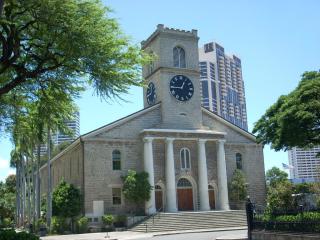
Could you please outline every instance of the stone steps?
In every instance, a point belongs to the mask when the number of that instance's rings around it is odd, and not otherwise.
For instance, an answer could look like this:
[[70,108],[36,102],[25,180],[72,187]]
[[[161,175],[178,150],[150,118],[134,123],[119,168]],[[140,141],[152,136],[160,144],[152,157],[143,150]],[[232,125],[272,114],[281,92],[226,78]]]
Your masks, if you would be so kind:
[[190,212],[168,213],[159,213],[153,217],[150,218],[131,228],[130,231],[145,232],[157,232],[174,231],[189,230],[204,229],[245,227],[247,226],[246,217],[245,211],[230,210],[232,211],[219,211],[197,212]]

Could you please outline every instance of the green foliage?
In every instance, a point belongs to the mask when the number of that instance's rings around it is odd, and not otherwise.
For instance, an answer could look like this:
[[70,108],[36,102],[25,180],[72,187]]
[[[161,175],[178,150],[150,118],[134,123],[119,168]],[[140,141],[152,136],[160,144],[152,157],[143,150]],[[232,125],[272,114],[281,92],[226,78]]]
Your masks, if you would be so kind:
[[285,210],[291,209],[293,208],[294,200],[292,196],[293,186],[289,181],[284,181],[280,183],[282,184],[278,184],[274,187],[270,187],[268,192],[267,199],[268,207],[270,211]]
[[152,189],[152,188],[148,180],[148,173],[144,172],[138,173],[133,170],[129,170],[128,173],[123,179],[124,184],[123,185],[123,190],[122,190],[124,195],[127,200],[137,204],[142,203],[150,199],[150,193]]
[[238,201],[245,200],[247,195],[247,187],[246,180],[244,174],[241,170],[237,169],[234,172],[230,183],[229,192],[230,199],[234,201]]
[[35,227],[34,225],[35,228],[35,231],[38,232],[39,232],[39,231],[41,227],[45,227],[46,229],[46,219],[42,218],[38,219],[35,223]]
[[88,218],[86,217],[81,217],[81,218],[77,220],[76,225],[77,223],[77,228],[79,233],[86,233],[88,230]]
[[296,89],[287,95],[280,96],[276,103],[272,105],[260,119],[255,124],[253,131],[253,133],[257,134],[257,140],[264,144],[271,144],[271,147],[277,151],[282,150],[287,150],[293,147],[311,147],[315,145],[320,145],[320,133],[319,129],[320,109],[320,72],[306,72],[302,75],[302,79]]
[[66,220],[64,217],[53,216],[51,219],[51,225],[50,229],[52,233],[57,234],[63,234],[66,229],[67,229]]
[[6,179],[4,183],[0,181],[0,222],[4,222],[5,218],[7,222],[10,218],[11,222],[14,219],[15,211],[16,188],[16,180],[15,175],[9,175]]
[[50,90],[55,91],[47,95],[60,100],[59,95],[62,91],[65,95],[77,95],[88,85],[92,86],[96,94],[103,98],[117,96],[121,93],[126,92],[131,85],[142,85],[141,66],[149,61],[149,57],[141,51],[139,47],[131,44],[128,37],[123,34],[115,18],[111,17],[111,10],[103,6],[100,0],[70,0],[66,1],[54,0],[31,0],[25,1],[12,0],[4,2],[4,10],[0,20],[1,22],[0,28],[3,47],[0,51],[1,56],[0,67],[0,125],[13,119],[12,112],[17,105],[39,101],[38,92]]
[[0,230],[0,240],[39,240],[39,237],[33,234],[28,233],[24,232],[15,232],[15,230]]
[[301,183],[293,185],[293,193],[298,194],[302,193],[304,194],[311,193],[315,193],[314,190],[314,184],[312,183]]
[[117,227],[125,227],[127,222],[127,216],[125,215],[116,215],[114,218],[114,226]]
[[102,220],[105,225],[112,225],[114,221],[114,216],[110,214],[108,215],[106,215],[102,216]]
[[283,182],[288,181],[288,174],[284,171],[283,171],[276,167],[273,167],[266,172],[266,177],[267,183],[270,187],[274,187],[278,184]]
[[80,214],[81,208],[81,203],[82,203],[81,199],[80,190],[76,188],[71,184],[66,183],[65,181],[61,181],[58,186],[54,189],[53,193],[52,204],[53,214],[54,216],[71,217],[71,218],[76,216]]

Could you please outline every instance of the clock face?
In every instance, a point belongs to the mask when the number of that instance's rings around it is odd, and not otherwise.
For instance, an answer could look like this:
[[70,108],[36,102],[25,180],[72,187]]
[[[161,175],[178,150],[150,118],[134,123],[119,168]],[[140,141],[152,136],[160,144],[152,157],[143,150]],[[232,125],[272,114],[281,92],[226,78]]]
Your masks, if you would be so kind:
[[146,98],[149,105],[151,105],[155,103],[156,102],[156,98],[155,87],[154,83],[150,82],[148,85],[146,94]]
[[173,77],[170,82],[170,92],[177,100],[182,101],[188,101],[193,95],[194,91],[194,87],[190,79],[187,77],[183,75],[177,75]]

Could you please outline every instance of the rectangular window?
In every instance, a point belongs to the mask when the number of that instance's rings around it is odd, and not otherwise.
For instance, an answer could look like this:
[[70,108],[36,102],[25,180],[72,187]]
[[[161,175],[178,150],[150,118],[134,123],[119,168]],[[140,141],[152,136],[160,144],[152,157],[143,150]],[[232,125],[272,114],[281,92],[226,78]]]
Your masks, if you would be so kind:
[[204,98],[208,98],[208,82],[206,81],[201,81],[202,91],[202,97]]
[[114,160],[113,163],[113,170],[121,170],[121,161],[119,160]]
[[113,205],[121,205],[121,188],[112,188],[112,197]]

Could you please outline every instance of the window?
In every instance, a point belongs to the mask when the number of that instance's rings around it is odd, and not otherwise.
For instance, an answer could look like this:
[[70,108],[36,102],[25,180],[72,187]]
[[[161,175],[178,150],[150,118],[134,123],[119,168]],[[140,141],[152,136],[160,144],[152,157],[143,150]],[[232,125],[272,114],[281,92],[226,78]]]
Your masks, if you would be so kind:
[[112,153],[112,160],[113,170],[121,170],[121,154],[119,150],[114,150]]
[[185,178],[181,178],[181,180],[180,178],[177,184],[177,187],[180,188],[192,188],[192,185],[189,180]]
[[236,168],[241,170],[242,168],[242,155],[240,153],[236,153]]
[[190,159],[190,153],[189,149],[185,148],[182,148],[180,152],[180,159],[181,165],[181,169],[189,169],[191,168]]
[[174,63],[174,67],[185,68],[186,68],[185,53],[184,49],[180,47],[175,47],[173,50],[173,57]]
[[112,197],[113,205],[121,205],[121,188],[112,188]]
[[203,98],[207,98],[209,97],[208,92],[208,81],[204,80],[205,81],[201,81],[202,92],[202,96]]

